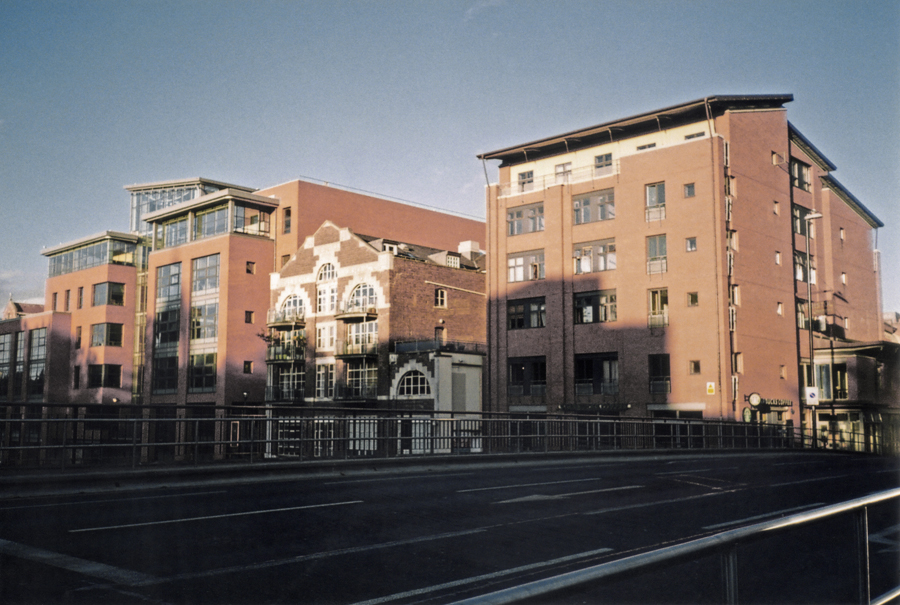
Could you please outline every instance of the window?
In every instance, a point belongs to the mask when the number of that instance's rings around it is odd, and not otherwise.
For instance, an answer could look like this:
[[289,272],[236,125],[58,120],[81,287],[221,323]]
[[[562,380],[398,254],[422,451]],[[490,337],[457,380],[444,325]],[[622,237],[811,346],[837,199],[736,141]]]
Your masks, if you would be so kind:
[[156,231],[156,245],[157,249],[169,248],[187,243],[188,239],[188,221],[186,217],[166,222],[167,223],[157,224]]
[[80,371],[80,366],[77,365],[73,367],[73,389],[76,390],[80,389],[80,380],[81,376]]
[[161,347],[170,346],[179,342],[180,332],[180,308],[175,308],[157,312],[154,324],[154,348],[157,349]]
[[787,377],[787,370],[785,365],[780,365],[779,375],[781,379],[786,379]]
[[249,207],[238,205],[234,205],[234,232],[243,233],[253,235],[268,235],[270,232],[270,224],[271,212]]
[[796,300],[796,306],[797,322],[798,328],[805,330],[809,329],[810,325],[807,316],[808,304],[803,300]]
[[776,251],[775,254],[775,264],[777,265],[781,265],[781,255],[780,251]]
[[690,237],[686,239],[686,252],[692,252],[697,250],[697,242],[696,237]]
[[245,323],[248,324],[253,324],[254,322],[254,312],[252,311],[245,311]]
[[247,261],[246,264],[246,273],[249,274],[255,274],[256,270],[256,263],[251,261]]
[[847,285],[847,274],[844,272],[842,272],[841,275],[841,281],[842,285]]
[[445,289],[441,288],[436,288],[434,292],[434,307],[445,308],[447,307],[447,293]]
[[670,368],[669,354],[650,354],[648,358],[649,382],[649,389],[650,393],[671,393]]
[[219,254],[214,254],[209,256],[193,259],[192,264],[192,293],[218,290],[219,284],[220,259]]
[[194,216],[193,231],[193,235],[194,239],[200,239],[226,233],[227,231],[228,206],[221,206],[219,207],[199,212]]
[[416,370],[412,370],[403,375],[398,386],[397,395],[402,397],[407,396],[429,396],[431,393],[430,385],[425,375],[420,371]]
[[177,393],[178,387],[178,358],[176,354],[169,356],[154,356],[152,363],[153,368],[151,382],[152,394],[172,394]]
[[37,328],[29,331],[29,368],[27,388],[27,392],[29,396],[43,396],[44,391],[46,360],[47,352],[46,348],[47,344],[47,328]]
[[281,309],[282,314],[286,320],[290,320],[304,317],[304,306],[302,298],[296,295],[290,295],[282,302]]
[[346,395],[355,398],[375,398],[377,395],[377,366],[366,360],[360,360],[347,362],[347,390]]
[[809,278],[809,283],[814,284],[816,283],[816,271],[814,261],[811,267],[807,265],[807,258],[805,254],[795,250],[794,255],[794,260],[795,280],[806,283]]
[[101,324],[95,324],[91,325],[91,347],[100,346],[111,346],[122,347],[123,324],[103,323]]
[[214,392],[216,387],[216,374],[217,370],[216,363],[216,353],[211,352],[190,355],[189,376],[189,392]]
[[689,183],[684,185],[684,198],[691,198],[695,196],[695,183]]
[[656,143],[654,142],[655,143],[650,143],[642,145],[637,146],[636,149],[639,151],[645,150],[652,149],[656,147]]
[[600,291],[574,293],[574,324],[582,324],[603,323],[617,321],[617,301],[616,290],[604,290]]
[[82,331],[82,327],[78,325],[75,329],[75,338],[74,349],[81,349]]
[[781,302],[777,302],[776,308],[776,312],[778,316],[783,316],[784,312],[783,303]]
[[645,186],[646,200],[646,219],[648,222],[654,220],[661,220],[666,217],[665,208],[665,183],[650,184]]
[[317,282],[320,282],[332,280],[336,278],[336,272],[334,266],[330,263],[325,263],[320,269],[317,275]]
[[[799,205],[792,204],[792,214],[793,232],[805,237],[808,231],[807,227],[814,227],[806,219],[807,216],[812,213],[812,211]],[[810,231],[810,237],[815,237],[814,233]]]
[[652,236],[647,238],[647,274],[663,273],[667,272],[667,263],[666,234]]
[[290,262],[291,254],[286,254],[288,255],[282,255],[280,265],[283,269],[283,267]]
[[217,301],[208,303],[194,303],[191,308],[190,329],[190,340],[209,339],[213,339],[217,337],[217,327],[218,305]]
[[121,384],[121,365],[99,364],[92,364],[88,366],[88,388],[100,388],[105,387],[120,388]]
[[378,325],[377,321],[370,321],[366,322],[348,324],[348,343],[351,347],[356,346],[377,344],[378,340]]
[[317,289],[317,313],[333,312],[335,310],[336,302],[336,285],[320,285]]
[[539,250],[508,255],[508,282],[512,283],[517,282],[537,280],[541,280],[545,278],[544,267],[544,255],[543,250]]
[[320,399],[331,399],[334,395],[334,364],[320,364],[316,366],[316,397]]
[[593,192],[573,198],[574,214],[574,224],[584,224],[597,221],[610,220],[615,218],[615,208],[614,189],[612,188]]
[[283,208],[283,234],[287,234],[291,233],[291,208]]
[[335,334],[336,326],[333,324],[316,326],[316,345],[317,349],[328,350],[333,350],[335,345]]
[[570,179],[572,171],[572,162],[566,162],[555,166],[555,183],[558,184],[568,183]]
[[607,239],[589,243],[576,244],[573,251],[574,273],[579,274],[598,272],[616,269],[616,247],[614,239]]
[[648,290],[648,319],[649,327],[663,327],[668,325],[668,296],[666,287],[661,289]]
[[[445,264],[447,267],[456,268],[460,268],[460,256],[453,254],[447,254]],[[541,216],[541,231],[543,228],[543,219]]]
[[698,133],[694,133],[686,135],[685,134],[684,140],[689,140],[704,137],[706,133],[702,132],[696,132]]
[[773,213],[776,215],[780,215],[780,202],[776,201],[773,201]]
[[373,286],[366,284],[360,284],[353,289],[347,304],[348,310],[355,309],[364,309],[377,306],[377,295]]
[[76,307],[77,309],[81,309],[83,307],[84,289],[83,287],[78,287],[77,294],[76,303]]
[[56,311],[57,309],[58,293],[54,292],[51,297],[51,309],[52,311]]
[[732,354],[732,372],[736,374],[743,373],[744,369],[743,360],[743,356],[741,352],[736,352]]
[[518,192],[522,192],[531,191],[534,186],[534,175],[533,171],[526,171],[518,174]]
[[119,306],[124,306],[125,284],[110,282],[104,282],[106,283],[94,284],[93,289],[92,306],[112,305]]
[[243,373],[246,374],[252,374],[253,372],[253,362],[251,361],[244,361],[243,364]]
[[7,398],[10,381],[10,367],[12,359],[13,334],[9,333],[5,334],[0,334],[0,400]]
[[67,312],[70,311],[71,294],[71,290],[65,290],[64,297],[64,308],[63,310]]
[[512,236],[527,233],[542,231],[544,230],[544,225],[543,204],[525,206],[507,211],[507,235]]
[[575,391],[576,395],[594,395],[598,394],[611,395],[618,394],[619,373],[618,368],[618,353],[607,353],[585,354],[575,355],[574,362],[574,371]]
[[701,366],[699,360],[690,360],[689,363],[689,375],[697,375],[701,373]]
[[810,166],[792,157],[790,161],[791,182],[792,186],[799,188],[805,191],[810,191],[811,187],[810,178]]
[[158,303],[168,301],[176,301],[180,300],[181,294],[181,262],[168,265],[157,267],[156,298]]
[[614,171],[611,153],[595,156],[594,169],[594,177],[599,177],[608,175],[613,173]]
[[699,294],[696,292],[688,292],[687,295],[687,303],[688,307],[694,307],[699,306]]
[[542,396],[546,394],[546,363],[544,356],[525,358],[508,358],[508,385],[507,392],[509,396]]
[[546,312],[545,299],[542,297],[531,299],[509,300],[507,304],[507,326],[509,330],[537,328],[541,328],[546,326]]

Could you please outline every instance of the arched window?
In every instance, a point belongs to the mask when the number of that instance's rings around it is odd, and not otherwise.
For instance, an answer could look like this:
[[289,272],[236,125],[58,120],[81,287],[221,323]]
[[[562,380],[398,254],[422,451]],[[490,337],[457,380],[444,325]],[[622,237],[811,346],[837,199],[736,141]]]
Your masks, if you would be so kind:
[[298,295],[292,295],[285,299],[281,306],[281,310],[287,315],[303,315],[304,309],[303,301]]
[[349,301],[349,307],[353,308],[366,307],[372,307],[377,306],[377,296],[374,288],[367,284],[359,284],[352,292]]
[[327,281],[335,279],[336,274],[334,266],[330,263],[325,263],[320,269],[318,274],[317,281],[320,282]]
[[426,396],[431,394],[430,385],[426,377],[421,371],[416,370],[412,370],[403,375],[398,386],[397,396]]

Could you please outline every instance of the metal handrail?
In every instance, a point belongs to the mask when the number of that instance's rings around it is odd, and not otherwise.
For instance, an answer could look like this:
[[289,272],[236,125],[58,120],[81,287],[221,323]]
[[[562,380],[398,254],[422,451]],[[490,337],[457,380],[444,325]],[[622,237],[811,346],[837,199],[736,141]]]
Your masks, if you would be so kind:
[[[671,546],[543,579],[459,601],[454,605],[496,605],[519,602],[523,600],[549,596],[560,591],[580,587],[588,583],[609,579],[628,573],[644,571],[651,567],[668,566],[703,555],[718,552],[726,559],[725,576],[727,603],[737,603],[737,565],[735,548],[738,543],[761,538],[763,533],[783,530],[851,511],[862,510],[863,521],[857,526],[867,526],[866,507],[884,501],[900,497],[900,488],[897,488],[778,519],[759,523],[723,532]],[[865,569],[866,578],[860,577],[860,603],[866,605],[886,603],[900,594],[900,585],[870,602],[868,582],[868,537],[866,532],[860,554],[860,570]]]

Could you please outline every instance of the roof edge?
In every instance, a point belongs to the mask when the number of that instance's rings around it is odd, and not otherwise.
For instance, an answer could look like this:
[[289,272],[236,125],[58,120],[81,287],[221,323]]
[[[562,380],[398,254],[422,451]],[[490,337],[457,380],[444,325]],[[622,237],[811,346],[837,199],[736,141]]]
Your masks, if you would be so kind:
[[124,241],[132,243],[137,243],[143,240],[141,236],[131,233],[112,231],[108,230],[103,232],[98,233],[60,244],[40,250],[43,256],[51,256],[74,248],[83,246],[106,239]]
[[790,140],[800,148],[824,171],[832,171],[838,168],[826,157],[792,124],[788,122]]
[[824,186],[833,192],[867,222],[871,227],[876,228],[884,227],[884,223],[861,202],[845,187],[831,175],[825,175],[820,178]]

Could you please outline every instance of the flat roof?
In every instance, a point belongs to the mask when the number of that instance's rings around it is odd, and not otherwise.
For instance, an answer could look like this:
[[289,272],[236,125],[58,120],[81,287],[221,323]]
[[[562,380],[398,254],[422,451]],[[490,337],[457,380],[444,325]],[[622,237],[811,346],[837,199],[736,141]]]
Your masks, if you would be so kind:
[[112,240],[123,241],[131,243],[137,243],[143,240],[141,236],[129,233],[114,231],[106,231],[74,240],[51,247],[42,249],[41,254],[45,256],[52,256],[69,250],[87,245],[104,240]]
[[255,206],[275,209],[281,205],[278,200],[253,194],[244,190],[222,189],[209,194],[152,212],[143,215],[142,220],[152,222],[176,216],[192,210],[215,205],[228,200],[232,200],[249,203]]
[[[572,150],[631,137],[647,132],[660,130],[676,123],[688,123],[705,119],[708,113],[717,115],[729,110],[776,109],[793,100],[793,94],[772,95],[716,95],[588,127],[522,144],[516,145],[477,155],[478,159],[498,159],[506,163],[512,161],[519,162],[568,152]],[[669,122],[664,127],[662,120]]]
[[193,178],[169,180],[149,183],[128,185],[123,187],[130,192],[143,190],[169,188],[181,186],[207,184],[213,185],[221,189],[231,189],[249,192],[253,192],[258,189],[249,187],[198,177]]

